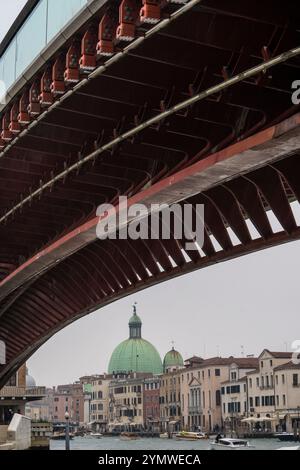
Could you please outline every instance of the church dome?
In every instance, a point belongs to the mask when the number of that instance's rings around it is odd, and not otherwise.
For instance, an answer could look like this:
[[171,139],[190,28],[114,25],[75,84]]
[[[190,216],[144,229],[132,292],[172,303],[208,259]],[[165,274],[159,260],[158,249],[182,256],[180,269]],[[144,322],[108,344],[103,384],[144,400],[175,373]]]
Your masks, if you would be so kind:
[[35,387],[36,385],[35,379],[30,375],[29,376],[28,369],[27,367],[26,369],[26,387],[28,388]]
[[165,372],[169,369],[180,368],[184,366],[184,362],[182,357],[180,353],[174,349],[174,347],[168,352],[167,352],[164,358],[163,365],[164,372]]
[[136,313],[136,308],[134,305],[134,312],[129,321],[129,338],[119,344],[115,349],[112,354],[109,362],[108,373],[112,374],[136,372],[140,372],[158,374],[162,373],[162,362],[159,354],[155,347],[141,336],[141,331],[142,323],[140,318]]

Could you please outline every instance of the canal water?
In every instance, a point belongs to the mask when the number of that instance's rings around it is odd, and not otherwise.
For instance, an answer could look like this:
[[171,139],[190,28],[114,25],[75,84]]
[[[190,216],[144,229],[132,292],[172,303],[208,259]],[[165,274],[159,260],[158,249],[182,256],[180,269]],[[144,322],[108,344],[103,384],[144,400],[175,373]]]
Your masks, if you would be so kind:
[[[150,438],[145,438],[129,441],[125,441],[117,437],[102,437],[101,439],[82,437],[75,437],[70,443],[71,450],[99,450],[103,451],[112,450],[167,450],[207,450],[209,447],[209,440],[188,441],[172,439]],[[273,450],[284,447],[299,445],[299,443],[289,442],[282,442],[274,438],[275,439],[253,439],[249,440],[250,444],[255,446],[256,450]],[[51,450],[64,450],[65,446],[65,441],[55,440],[51,440],[50,447]]]

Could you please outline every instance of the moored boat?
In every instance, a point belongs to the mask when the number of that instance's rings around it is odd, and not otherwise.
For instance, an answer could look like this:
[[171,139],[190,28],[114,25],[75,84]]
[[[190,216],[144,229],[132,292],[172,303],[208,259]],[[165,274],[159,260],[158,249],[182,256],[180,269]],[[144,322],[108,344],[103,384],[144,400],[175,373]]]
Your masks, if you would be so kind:
[[195,432],[181,431],[175,435],[177,439],[192,440],[208,439],[208,438],[207,434],[200,432]]
[[90,438],[95,438],[100,439],[103,435],[100,433],[96,433],[96,432],[94,433],[92,432],[87,434],[86,433],[85,437]]
[[278,433],[274,434],[274,437],[276,437],[281,441],[298,441],[299,439],[299,435],[295,435],[294,433],[282,432],[283,433]]

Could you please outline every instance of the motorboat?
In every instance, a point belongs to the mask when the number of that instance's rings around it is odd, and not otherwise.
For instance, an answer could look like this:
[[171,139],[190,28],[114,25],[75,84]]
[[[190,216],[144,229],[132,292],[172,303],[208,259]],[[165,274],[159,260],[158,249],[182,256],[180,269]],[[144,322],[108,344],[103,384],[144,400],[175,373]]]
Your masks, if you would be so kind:
[[281,441],[295,441],[299,440],[299,435],[295,435],[294,433],[283,432],[281,433],[276,433],[275,432],[274,437],[276,437]]
[[286,447],[281,447],[275,450],[300,450],[300,446],[284,446]]
[[169,438],[169,435],[166,431],[165,433],[161,433],[159,436],[160,438],[165,439]]
[[175,437],[178,439],[191,440],[197,440],[208,439],[208,435],[202,432],[196,432],[180,431],[180,432],[175,435]]
[[103,435],[100,433],[95,432],[95,433],[92,432],[85,435],[87,436],[84,437],[91,438],[95,438],[99,439],[102,438]]
[[252,449],[256,447],[254,446],[249,444],[249,441],[241,439],[227,438],[220,438],[214,441],[211,441],[210,445],[210,449],[213,450],[241,450]]

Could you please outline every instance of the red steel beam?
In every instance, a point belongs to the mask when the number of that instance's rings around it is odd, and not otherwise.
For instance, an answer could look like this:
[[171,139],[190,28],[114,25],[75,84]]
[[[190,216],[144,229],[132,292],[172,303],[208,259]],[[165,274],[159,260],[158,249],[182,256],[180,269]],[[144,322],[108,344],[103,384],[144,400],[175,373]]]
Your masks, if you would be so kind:
[[[130,198],[128,202],[128,206],[138,203],[143,203],[150,209],[150,205],[154,203],[162,203],[171,204],[177,202],[248,172],[259,168],[284,157],[285,155],[300,149],[300,113],[292,117],[231,146],[211,155],[142,191]],[[90,243],[97,239],[96,232],[98,217],[95,217],[68,233],[28,260],[0,282],[0,300],[28,281],[38,277],[56,264]]]

